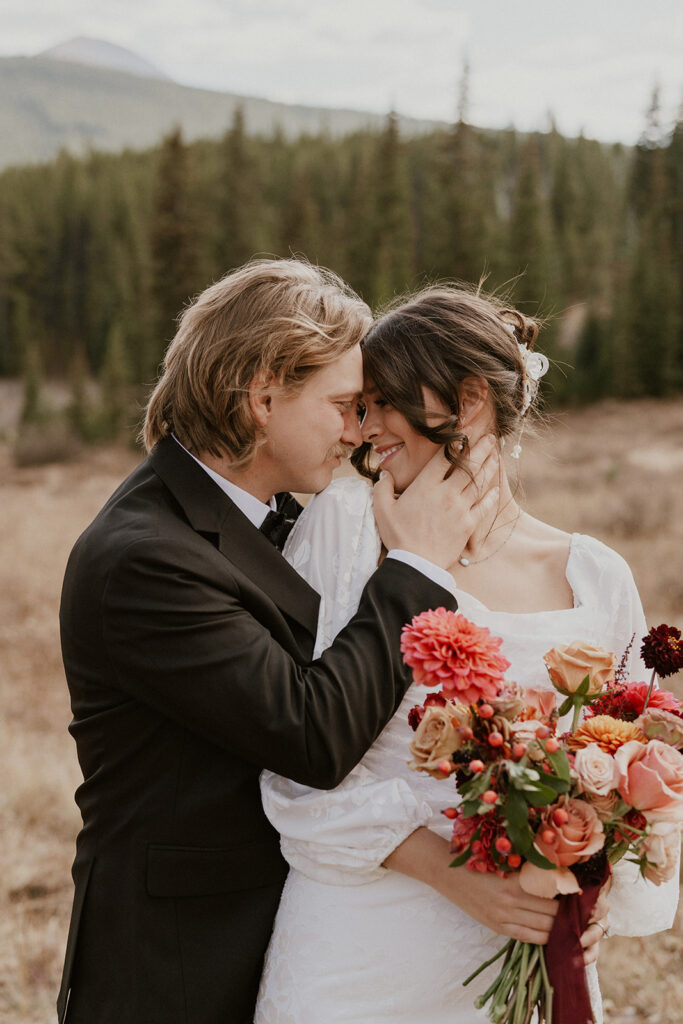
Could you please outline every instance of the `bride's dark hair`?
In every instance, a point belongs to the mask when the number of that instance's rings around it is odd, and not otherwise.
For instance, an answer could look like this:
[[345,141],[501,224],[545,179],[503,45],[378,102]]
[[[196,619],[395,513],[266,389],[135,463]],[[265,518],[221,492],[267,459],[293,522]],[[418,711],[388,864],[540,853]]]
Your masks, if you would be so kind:
[[[462,461],[468,450],[468,437],[459,425],[460,409],[458,387],[465,378],[483,378],[488,385],[498,438],[508,437],[518,427],[525,412],[524,366],[518,342],[532,349],[538,334],[539,324],[496,297],[462,284],[441,284],[426,289],[408,298],[399,299],[376,320],[362,343],[365,375],[371,379],[384,399],[405,417],[415,430],[442,447],[453,469]],[[433,414],[427,420],[422,391],[423,385],[437,395],[450,412],[435,426]],[[362,475],[376,480],[377,472],[371,463],[372,446],[364,444],[354,452],[351,461]]]

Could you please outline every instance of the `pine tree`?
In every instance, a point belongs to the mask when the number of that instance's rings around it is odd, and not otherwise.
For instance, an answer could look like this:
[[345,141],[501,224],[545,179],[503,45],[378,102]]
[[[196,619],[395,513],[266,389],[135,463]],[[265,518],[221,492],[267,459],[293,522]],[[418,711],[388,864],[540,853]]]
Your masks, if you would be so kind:
[[542,307],[547,308],[551,291],[549,221],[542,174],[540,143],[537,136],[531,134],[523,145],[519,160],[516,183],[512,197],[512,213],[510,222],[508,243],[511,275],[521,275],[515,287],[515,302],[524,304],[528,312],[535,313]]
[[128,424],[128,390],[130,375],[122,329],[119,323],[115,322],[110,329],[101,376],[101,398],[103,433],[107,437],[116,438],[121,436]]
[[402,143],[399,136],[397,115],[392,110],[387,117],[384,130],[378,140],[375,168],[375,208],[373,212],[374,264],[372,299],[374,303],[382,303],[398,292],[404,291],[410,285],[414,271],[413,255],[414,231],[411,215],[409,185],[407,177]]
[[655,88],[647,118],[646,128],[637,146],[631,182],[631,197],[637,221],[638,239],[634,257],[630,293],[630,343],[636,356],[638,393],[660,396],[669,393],[679,384],[677,362],[680,332],[680,282],[674,260],[673,245],[673,223],[667,163],[667,139],[660,127],[659,94]]
[[224,137],[221,146],[222,166],[220,180],[217,226],[218,235],[217,244],[219,270],[221,274],[244,263],[262,248],[259,231],[260,215],[259,186],[259,169],[252,155],[250,142],[245,135],[244,115],[242,106],[235,108],[231,127]]
[[159,155],[154,206],[151,229],[151,243],[153,274],[152,292],[156,307],[160,352],[173,332],[176,318],[197,289],[208,282],[202,280],[199,259],[199,237],[197,213],[191,188],[191,157],[180,130],[176,129],[163,140]]

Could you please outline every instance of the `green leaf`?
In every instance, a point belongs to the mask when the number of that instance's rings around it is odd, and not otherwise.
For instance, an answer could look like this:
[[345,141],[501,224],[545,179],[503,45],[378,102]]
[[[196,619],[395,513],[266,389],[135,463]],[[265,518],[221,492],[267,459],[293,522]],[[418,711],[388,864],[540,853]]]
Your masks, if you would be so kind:
[[557,777],[569,783],[571,778],[569,761],[565,751],[561,750],[554,753],[550,753],[546,751],[546,758],[551,765]]
[[563,702],[558,710],[559,718],[567,714],[573,708],[574,704],[572,697],[567,697],[567,699]]
[[469,847],[459,855],[451,862],[450,861],[449,867],[459,867],[465,864],[468,859],[469,859],[471,851],[470,851]]
[[528,807],[523,795],[512,788],[508,793],[501,809],[506,826],[507,833],[513,845],[515,852],[524,855],[533,844],[533,834],[528,822]]
[[525,853],[526,859],[538,867],[545,869],[555,869],[556,865],[554,864],[538,851],[532,842],[531,847]]
[[587,674],[577,688],[575,692],[577,696],[582,696],[587,695],[590,687],[590,674]]
[[546,806],[555,802],[558,795],[557,791],[549,786],[539,784],[531,791],[524,790],[523,794],[527,803],[531,806]]
[[546,772],[540,772],[540,780],[544,786],[547,786],[551,788],[558,794],[563,794],[569,791],[571,784],[569,780],[555,776]]

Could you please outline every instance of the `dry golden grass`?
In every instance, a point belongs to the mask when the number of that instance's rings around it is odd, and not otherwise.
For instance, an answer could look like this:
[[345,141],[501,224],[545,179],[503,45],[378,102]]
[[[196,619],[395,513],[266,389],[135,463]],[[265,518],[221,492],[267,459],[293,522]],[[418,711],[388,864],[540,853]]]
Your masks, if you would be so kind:
[[[72,895],[69,872],[78,820],[72,793],[80,778],[74,745],[66,731],[70,715],[59,655],[57,613],[61,577],[71,545],[121,479],[136,464],[136,455],[124,449],[88,450],[74,463],[18,470],[11,465],[7,449],[0,446],[0,504],[3,528],[0,537],[0,739],[4,768],[0,799],[0,1020],[5,1024],[46,1024],[52,1020]],[[603,406],[558,417],[540,439],[526,442],[522,460],[526,505],[532,513],[566,529],[591,533],[622,552],[633,568],[650,623],[683,623],[683,491],[679,483],[683,466],[683,401]],[[613,939],[603,945],[601,972],[609,1024],[647,1021],[651,1024],[678,1024],[683,1018],[683,918],[671,932],[641,940]],[[683,679],[677,677],[670,685],[683,697]]]

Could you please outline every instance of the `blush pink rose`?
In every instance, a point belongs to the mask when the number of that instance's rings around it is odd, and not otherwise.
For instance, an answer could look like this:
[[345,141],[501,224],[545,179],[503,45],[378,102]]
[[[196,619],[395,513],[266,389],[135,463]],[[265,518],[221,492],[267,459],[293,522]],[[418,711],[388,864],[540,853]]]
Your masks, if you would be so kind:
[[674,875],[678,867],[681,841],[681,829],[679,825],[669,822],[658,822],[652,826],[652,830],[643,842],[639,852],[647,858],[643,876],[657,886],[671,879]]
[[576,752],[574,763],[574,771],[577,777],[579,791],[598,796],[606,796],[617,786],[619,775],[613,756],[606,752],[596,743],[591,743]]
[[683,755],[673,747],[655,738],[646,744],[631,740],[618,749],[614,755],[619,773],[618,789],[626,802],[641,812],[649,822],[665,821],[683,823]]
[[[570,866],[588,859],[602,848],[604,843],[603,824],[592,805],[580,799],[571,798],[565,801],[563,806],[568,816],[568,821],[560,825],[555,823],[552,816],[558,805],[552,805],[545,808],[541,817],[541,824],[536,834],[535,843],[538,850],[554,864],[561,868]],[[549,841],[544,837],[549,831],[553,836],[553,840]]]

